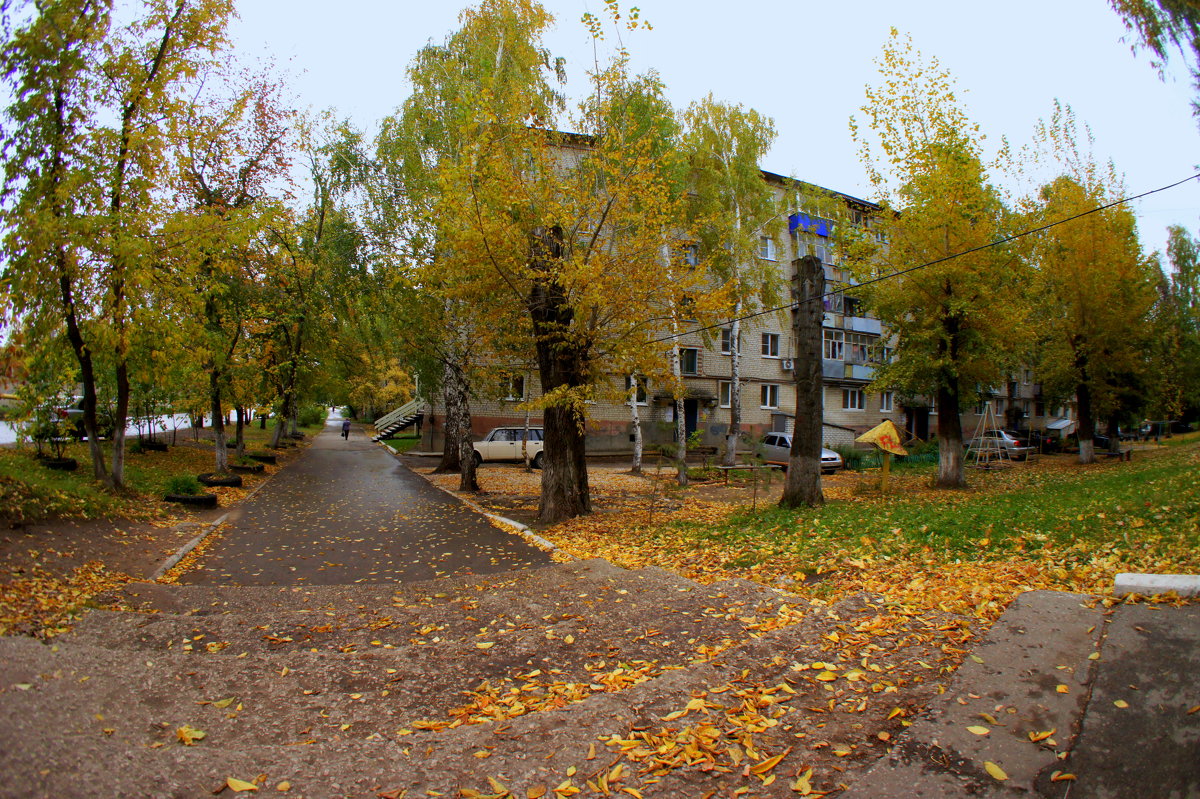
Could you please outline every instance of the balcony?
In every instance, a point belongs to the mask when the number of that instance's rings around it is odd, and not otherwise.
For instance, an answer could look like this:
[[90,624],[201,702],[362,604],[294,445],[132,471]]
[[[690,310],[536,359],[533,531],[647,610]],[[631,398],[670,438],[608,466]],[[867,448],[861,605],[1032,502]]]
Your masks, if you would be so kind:
[[846,330],[851,331],[869,334],[878,335],[882,335],[882,326],[880,320],[872,318],[859,316],[844,316],[844,325]]
[[844,379],[845,375],[846,366],[842,361],[838,360],[823,359],[822,364],[822,377],[830,379]]
[[846,363],[844,374],[845,378],[859,380],[870,380],[874,379],[874,375],[875,367],[870,365]]

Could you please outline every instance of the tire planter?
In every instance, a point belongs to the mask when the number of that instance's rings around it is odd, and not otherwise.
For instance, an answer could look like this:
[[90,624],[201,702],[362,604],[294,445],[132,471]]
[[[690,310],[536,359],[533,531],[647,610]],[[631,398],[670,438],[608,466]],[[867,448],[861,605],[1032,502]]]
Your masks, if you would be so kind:
[[198,508],[207,509],[216,508],[218,505],[218,499],[216,495],[205,493],[195,495],[168,494],[164,497],[164,501],[171,502]]
[[155,441],[146,440],[138,442],[143,451],[164,452],[168,451],[168,446],[166,443]]
[[246,457],[261,463],[275,465],[277,462],[277,456],[273,454],[251,453]]
[[44,458],[41,463],[48,468],[61,471],[75,471],[78,466],[77,460],[73,458]]
[[287,437],[296,440],[302,440],[305,438],[305,434],[301,432],[297,432],[295,433],[291,433],[287,434]]
[[228,467],[234,472],[241,473],[248,473],[255,474],[264,472],[265,467],[263,463],[258,463],[253,465],[232,464]]
[[236,474],[230,475],[220,476],[213,473],[205,473],[197,476],[198,481],[203,485],[210,487],[241,487],[243,483],[242,477]]

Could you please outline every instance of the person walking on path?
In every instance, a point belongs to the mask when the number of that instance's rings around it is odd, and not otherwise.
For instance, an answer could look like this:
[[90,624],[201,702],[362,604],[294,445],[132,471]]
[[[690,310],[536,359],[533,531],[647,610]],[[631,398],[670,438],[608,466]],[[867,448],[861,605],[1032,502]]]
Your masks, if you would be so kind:
[[351,427],[351,422],[348,418],[342,421],[341,434],[343,438],[348,441],[348,439]]

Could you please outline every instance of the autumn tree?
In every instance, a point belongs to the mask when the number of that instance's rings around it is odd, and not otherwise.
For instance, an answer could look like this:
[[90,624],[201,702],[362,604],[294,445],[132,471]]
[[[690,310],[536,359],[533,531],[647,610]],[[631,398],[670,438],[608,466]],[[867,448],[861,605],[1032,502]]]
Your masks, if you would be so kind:
[[[181,214],[181,227],[192,236],[192,277],[183,284],[201,323],[197,332],[203,354],[201,365],[208,377],[210,411],[215,444],[215,472],[228,471],[225,420],[232,380],[248,337],[255,333],[254,314],[258,284],[271,280],[270,259],[263,259],[255,243],[269,225],[276,206],[270,193],[284,183],[289,162],[289,127],[292,120],[279,98],[279,87],[266,76],[233,74],[209,76],[219,88],[195,101],[179,116],[173,138],[178,162],[178,184],[185,206]],[[242,403],[236,403],[239,427],[244,421]]]
[[83,417],[95,479],[106,479],[107,471],[98,435],[96,353],[100,346],[95,315],[100,290],[86,238],[88,216],[95,210],[85,203],[85,186],[94,176],[89,173],[88,132],[98,111],[94,99],[99,78],[94,71],[111,24],[111,3],[104,0],[63,1],[37,9],[28,23],[14,32],[2,51],[3,75],[15,98],[6,110],[3,223],[5,228],[2,285],[6,322],[21,324],[26,341],[48,342],[64,334],[76,359],[83,391]]
[[1034,219],[1043,224],[1072,219],[1039,233],[1032,243],[1036,272],[1034,296],[1038,309],[1038,370],[1048,394],[1075,398],[1081,463],[1094,461],[1093,437],[1097,420],[1117,417],[1128,395],[1144,396],[1145,360],[1151,334],[1150,315],[1156,299],[1153,262],[1142,254],[1133,211],[1125,204],[1097,210],[1124,195],[1123,187],[1111,164],[1100,165],[1091,153],[1090,131],[1080,131],[1070,107],[1056,103],[1050,119],[1039,124],[1035,138],[1041,158],[1063,172],[1040,189]]
[[1170,226],[1166,257],[1171,268],[1158,279],[1158,296],[1153,313],[1152,359],[1155,365],[1152,371],[1153,389],[1150,411],[1156,419],[1181,419],[1187,421],[1200,417],[1200,242],[1181,226]]
[[[1110,5],[1122,18],[1127,28],[1137,36],[1136,50],[1140,46],[1150,50],[1154,57],[1154,65],[1162,75],[1172,49],[1178,49],[1186,60],[1190,61],[1189,67],[1196,91],[1200,94],[1200,6],[1193,0],[1109,0]],[[1193,100],[1193,113],[1200,115],[1200,102]]]
[[684,147],[689,166],[689,223],[699,242],[699,255],[710,279],[725,291],[730,301],[728,337],[731,371],[730,423],[726,438],[725,465],[734,466],[741,432],[741,317],[762,307],[778,306],[782,283],[777,265],[779,212],[773,191],[764,179],[759,165],[776,138],[773,122],[752,109],[716,101],[711,95],[687,109]]
[[858,291],[897,339],[895,359],[878,370],[873,389],[897,389],[910,396],[930,396],[936,398],[939,462],[935,485],[954,489],[965,485],[960,410],[991,386],[1001,383],[1023,348],[1024,313],[1022,264],[1011,249],[993,244],[1006,232],[1008,212],[990,178],[981,147],[982,137],[958,101],[950,74],[933,59],[925,60],[908,39],[894,30],[879,61],[882,84],[867,89],[867,102],[863,109],[870,132],[851,125],[883,209],[874,222],[875,229],[847,248],[863,287]]

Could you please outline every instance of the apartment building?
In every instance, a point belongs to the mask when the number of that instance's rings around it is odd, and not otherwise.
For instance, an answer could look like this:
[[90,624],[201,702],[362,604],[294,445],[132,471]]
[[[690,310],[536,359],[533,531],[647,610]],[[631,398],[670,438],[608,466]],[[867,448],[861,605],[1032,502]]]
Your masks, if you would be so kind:
[[[850,444],[856,436],[887,418],[904,427],[907,412],[891,392],[877,393],[867,391],[877,365],[891,354],[881,323],[867,314],[853,294],[854,279],[839,267],[834,239],[839,225],[868,226],[878,206],[848,195],[808,186],[766,171],[762,175],[781,197],[803,196],[806,189],[817,198],[824,214],[801,207],[789,214],[784,235],[760,238],[759,258],[776,266],[784,286],[790,285],[799,258],[810,253],[824,262],[828,290],[823,321],[824,445]],[[730,328],[684,334],[679,340],[682,375],[686,390],[682,405],[687,434],[698,433],[703,446],[721,447],[730,425],[733,346],[740,348],[742,430],[750,438],[771,431],[787,431],[793,428],[795,404],[793,364],[796,351],[789,308],[743,320],[739,342],[733,342]],[[590,406],[586,441],[591,452],[631,451],[633,435],[629,376],[612,374]],[[525,413],[520,404],[541,392],[535,369],[510,381],[491,398],[481,397],[472,402],[472,432],[479,436],[496,426],[524,424]],[[638,392],[638,415],[647,447],[675,440],[675,399],[668,387],[645,381]],[[434,450],[441,447],[444,413],[440,398],[430,398],[432,406],[422,423],[422,447]],[[535,415],[530,425],[541,423]]]

